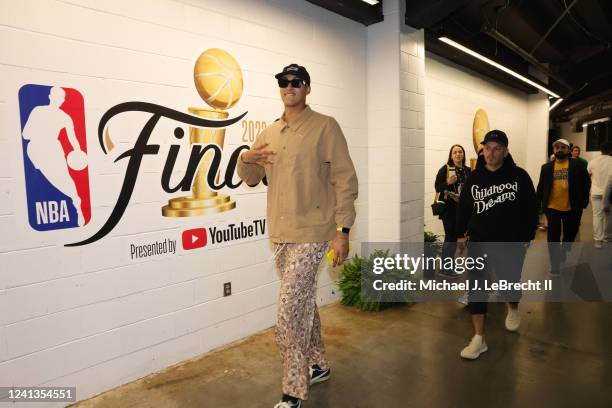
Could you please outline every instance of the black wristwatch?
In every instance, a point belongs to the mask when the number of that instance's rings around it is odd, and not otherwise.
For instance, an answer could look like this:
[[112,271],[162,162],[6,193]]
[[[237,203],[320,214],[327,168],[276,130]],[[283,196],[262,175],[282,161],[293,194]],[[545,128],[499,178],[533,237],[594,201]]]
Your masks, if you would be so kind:
[[350,228],[348,227],[338,227],[337,226],[336,231],[341,232],[348,235],[350,231]]

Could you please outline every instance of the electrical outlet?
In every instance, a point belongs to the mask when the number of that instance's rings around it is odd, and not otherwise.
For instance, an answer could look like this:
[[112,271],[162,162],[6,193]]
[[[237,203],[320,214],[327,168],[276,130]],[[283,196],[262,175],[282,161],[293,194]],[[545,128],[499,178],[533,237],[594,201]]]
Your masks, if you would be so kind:
[[231,287],[231,282],[225,282],[223,286],[223,297],[230,296],[232,292]]

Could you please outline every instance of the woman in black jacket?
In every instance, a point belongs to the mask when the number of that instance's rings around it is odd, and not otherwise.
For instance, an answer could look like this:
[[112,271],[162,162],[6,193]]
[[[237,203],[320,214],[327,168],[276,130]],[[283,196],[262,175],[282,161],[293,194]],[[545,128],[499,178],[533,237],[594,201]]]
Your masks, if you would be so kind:
[[[453,257],[456,249],[457,234],[456,233],[456,217],[457,205],[461,192],[470,173],[470,169],[465,164],[465,150],[460,144],[454,144],[449,151],[449,156],[446,164],[439,169],[435,181],[435,189],[439,196],[439,200],[446,202],[444,213],[439,217],[442,219],[445,233],[442,255],[443,260],[447,257]],[[439,272],[445,276],[454,277],[459,276],[454,270],[443,270]]]

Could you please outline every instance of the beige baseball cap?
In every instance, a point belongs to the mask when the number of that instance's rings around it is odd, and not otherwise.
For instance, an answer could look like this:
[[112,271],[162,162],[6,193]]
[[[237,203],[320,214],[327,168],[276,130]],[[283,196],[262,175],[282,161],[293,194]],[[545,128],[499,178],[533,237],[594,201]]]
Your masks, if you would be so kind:
[[552,147],[553,146],[558,143],[564,144],[565,145],[569,147],[570,147],[570,142],[565,139],[558,139],[552,143]]

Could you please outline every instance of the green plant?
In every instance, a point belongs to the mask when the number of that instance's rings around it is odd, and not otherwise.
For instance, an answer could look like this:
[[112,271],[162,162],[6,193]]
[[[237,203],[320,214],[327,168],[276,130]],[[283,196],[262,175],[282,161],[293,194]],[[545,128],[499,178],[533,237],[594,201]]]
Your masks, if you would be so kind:
[[430,231],[425,230],[424,233],[424,242],[429,242],[433,243],[435,242],[439,242],[439,236],[434,233]]
[[426,255],[430,256],[434,256],[438,255],[441,251],[442,247],[442,243],[440,241],[440,236],[430,231],[424,230],[424,243],[425,243],[424,247]]
[[352,306],[363,311],[379,311],[388,308],[405,304],[411,301],[408,291],[399,291],[391,293],[388,291],[380,291],[368,290],[362,293],[362,287],[367,288],[372,288],[373,281],[381,279],[385,282],[399,282],[412,276],[408,270],[386,269],[383,274],[377,275],[372,272],[375,258],[389,258],[389,251],[375,250],[367,259],[356,255],[344,263],[338,287],[342,294],[341,304]]

